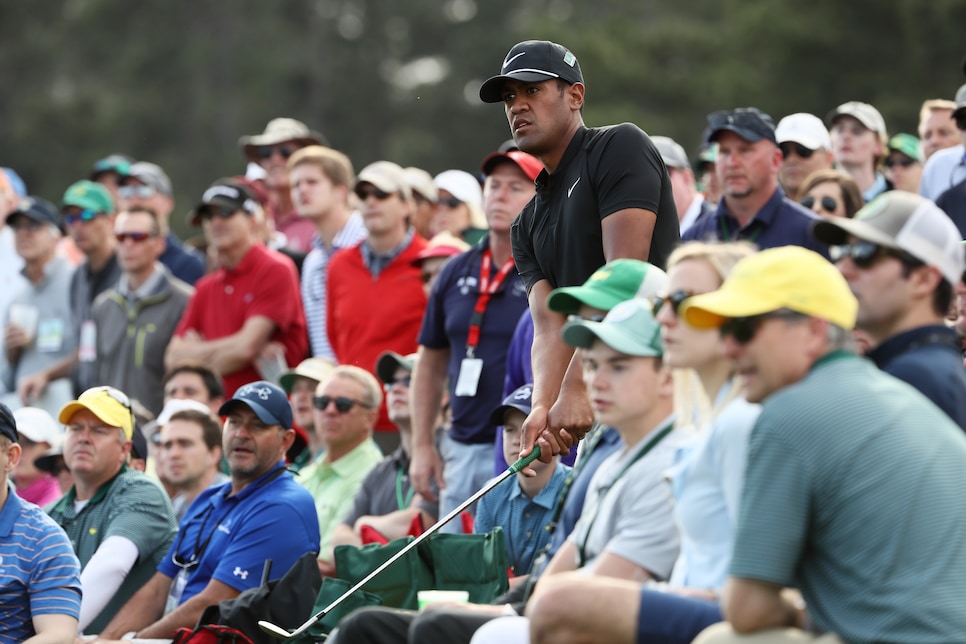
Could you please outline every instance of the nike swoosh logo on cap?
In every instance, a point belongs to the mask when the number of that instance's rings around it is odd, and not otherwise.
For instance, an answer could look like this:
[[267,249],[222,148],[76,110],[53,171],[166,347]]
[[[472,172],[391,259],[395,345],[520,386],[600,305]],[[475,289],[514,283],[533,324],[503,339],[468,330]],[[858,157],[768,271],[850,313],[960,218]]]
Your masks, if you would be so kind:
[[519,52],[519,53],[510,58],[506,58],[504,61],[502,69],[505,70],[512,61],[521,56],[525,55],[526,52]]

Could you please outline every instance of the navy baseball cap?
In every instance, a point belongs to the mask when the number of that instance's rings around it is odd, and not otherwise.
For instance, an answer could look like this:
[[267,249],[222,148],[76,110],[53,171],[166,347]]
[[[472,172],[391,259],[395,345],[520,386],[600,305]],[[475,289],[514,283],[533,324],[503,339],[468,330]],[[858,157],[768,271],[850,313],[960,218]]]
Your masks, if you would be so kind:
[[486,103],[497,103],[502,101],[502,94],[505,82],[511,80],[526,82],[539,82],[557,78],[572,84],[584,82],[577,58],[566,47],[550,41],[527,40],[516,44],[508,53],[503,62],[500,74],[485,81],[480,89],[480,99]]
[[241,211],[249,215],[255,214],[258,202],[254,194],[248,186],[231,177],[217,180],[205,190],[201,200],[189,214],[189,223],[194,226],[200,225],[202,215],[213,205],[230,210],[232,212]]
[[280,425],[286,429],[291,429],[293,425],[293,415],[291,407],[285,392],[278,386],[265,380],[254,382],[244,385],[237,390],[233,396],[220,407],[218,414],[225,417],[235,405],[244,404],[263,422],[270,425]]
[[762,140],[768,140],[777,145],[774,122],[769,115],[754,107],[712,112],[708,115],[707,142],[716,142],[718,134],[724,131],[731,131],[750,143]]
[[0,402],[0,435],[6,437],[15,443],[19,443],[19,437],[14,416],[9,408],[4,404]]
[[517,410],[527,416],[531,413],[532,384],[527,384],[518,388],[507,396],[504,400],[502,404],[491,412],[490,419],[490,423],[494,425],[503,425],[506,412],[510,410]]
[[22,215],[40,223],[52,224],[61,230],[61,221],[58,209],[50,202],[44,199],[34,196],[30,196],[20,200],[15,209],[7,215],[6,220],[9,224],[15,216]]

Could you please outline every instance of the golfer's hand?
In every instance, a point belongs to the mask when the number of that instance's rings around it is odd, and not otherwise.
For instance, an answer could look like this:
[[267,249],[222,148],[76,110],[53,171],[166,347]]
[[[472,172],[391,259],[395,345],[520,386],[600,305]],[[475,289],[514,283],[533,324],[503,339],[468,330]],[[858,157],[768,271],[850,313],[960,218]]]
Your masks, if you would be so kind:
[[432,503],[438,502],[432,486],[432,480],[435,480],[439,489],[445,488],[445,482],[443,476],[443,464],[438,452],[433,445],[418,447],[414,447],[410,467],[410,482],[420,496]]

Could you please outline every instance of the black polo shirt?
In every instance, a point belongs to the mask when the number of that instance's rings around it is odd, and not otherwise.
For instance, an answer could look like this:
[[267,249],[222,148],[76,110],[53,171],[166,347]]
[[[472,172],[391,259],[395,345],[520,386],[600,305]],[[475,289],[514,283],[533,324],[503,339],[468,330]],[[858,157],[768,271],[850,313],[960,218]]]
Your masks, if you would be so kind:
[[582,128],[575,134],[554,173],[543,170],[536,180],[536,194],[513,223],[511,231],[513,254],[517,268],[529,291],[536,282],[546,278],[554,288],[581,285],[605,262],[602,239],[601,220],[618,211],[630,208],[646,209],[657,214],[648,255],[648,262],[663,268],[670,252],[679,241],[679,224],[667,170],[656,148],[647,135],[634,124],[624,123],[602,128]]

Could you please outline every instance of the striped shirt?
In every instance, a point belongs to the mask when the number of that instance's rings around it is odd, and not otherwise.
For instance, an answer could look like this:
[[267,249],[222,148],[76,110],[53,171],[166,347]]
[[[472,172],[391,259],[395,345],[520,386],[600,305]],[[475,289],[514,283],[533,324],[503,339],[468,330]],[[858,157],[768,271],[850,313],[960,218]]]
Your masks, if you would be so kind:
[[37,506],[19,498],[8,484],[8,497],[0,512],[0,644],[23,642],[35,634],[32,621],[33,616],[61,614],[79,618],[81,594],[79,563],[63,530]]
[[326,294],[327,268],[330,259],[338,250],[355,246],[367,237],[367,232],[359,212],[353,212],[343,227],[334,237],[331,248],[326,248],[317,234],[313,237],[311,250],[306,257],[302,266],[301,293],[309,334],[312,357],[322,357],[335,360],[335,356],[329,343],[326,326]]

